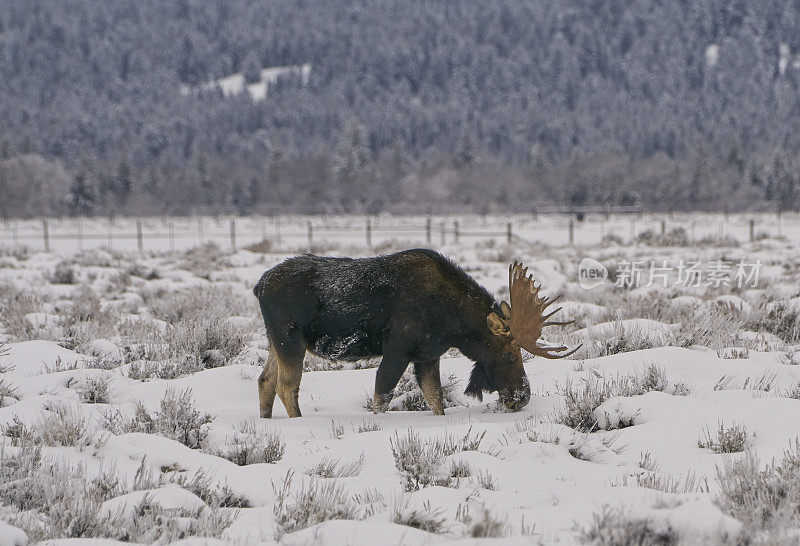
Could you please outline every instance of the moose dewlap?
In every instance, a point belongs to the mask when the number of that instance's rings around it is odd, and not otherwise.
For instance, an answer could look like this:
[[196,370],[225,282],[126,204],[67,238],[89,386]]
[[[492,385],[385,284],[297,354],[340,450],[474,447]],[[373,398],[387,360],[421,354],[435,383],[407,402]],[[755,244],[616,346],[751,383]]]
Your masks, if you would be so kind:
[[439,365],[441,355],[454,346],[475,363],[465,392],[482,400],[482,392],[498,392],[501,401],[511,412],[523,408],[530,400],[530,388],[522,363],[520,348],[547,358],[561,358],[573,353],[565,347],[542,347],[538,342],[544,326],[567,323],[547,320],[559,310],[546,311],[556,299],[540,298],[539,289],[525,268],[515,262],[509,269],[510,302],[496,302],[493,296],[464,271],[436,251],[416,249],[383,256],[357,259],[306,255],[289,258],[266,272],[255,287],[270,343],[269,359],[258,381],[261,417],[271,417],[276,392],[291,418],[301,416],[298,400],[305,351],[327,359],[349,361],[382,356],[376,377],[373,410],[386,412],[394,389],[410,361],[414,364],[415,376],[433,414],[444,414]]

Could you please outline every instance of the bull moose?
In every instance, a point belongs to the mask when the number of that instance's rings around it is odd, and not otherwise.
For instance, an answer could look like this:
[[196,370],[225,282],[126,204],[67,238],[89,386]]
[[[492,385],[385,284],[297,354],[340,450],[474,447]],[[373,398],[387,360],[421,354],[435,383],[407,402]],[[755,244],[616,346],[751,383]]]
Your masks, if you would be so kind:
[[259,302],[270,343],[269,358],[258,381],[261,418],[271,418],[276,391],[291,418],[301,416],[298,400],[305,351],[327,359],[350,361],[383,356],[376,375],[373,411],[386,412],[395,387],[410,361],[414,364],[415,377],[433,414],[444,415],[444,408],[438,359],[453,346],[475,363],[465,393],[482,400],[482,392],[498,392],[500,400],[510,412],[522,409],[530,400],[530,386],[524,370],[520,348],[547,358],[562,358],[574,353],[563,346],[547,347],[538,344],[544,326],[571,323],[547,320],[561,308],[545,314],[545,310],[561,296],[551,299],[538,296],[541,285],[536,285],[526,268],[515,262],[509,269],[510,302],[496,302],[493,296],[457,265],[433,250],[417,249],[360,259],[303,255],[288,259],[265,272],[253,290]]

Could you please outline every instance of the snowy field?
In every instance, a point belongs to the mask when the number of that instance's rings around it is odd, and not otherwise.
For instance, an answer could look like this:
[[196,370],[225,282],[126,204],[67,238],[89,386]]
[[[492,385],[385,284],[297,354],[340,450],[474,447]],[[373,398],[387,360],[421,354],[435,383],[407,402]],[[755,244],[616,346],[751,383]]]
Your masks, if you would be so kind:
[[[758,242],[748,243],[747,217],[677,218],[661,237],[659,217],[620,218],[576,226],[576,248],[567,247],[564,218],[519,219],[514,231],[531,243],[484,236],[432,242],[499,298],[507,297],[508,266],[515,258],[527,264],[548,293],[564,293],[563,313],[577,322],[546,333],[547,340],[584,347],[568,360],[527,359],[525,366],[534,396],[521,413],[504,413],[489,394],[482,403],[462,395],[472,364],[455,350],[441,359],[448,408],[443,418],[430,414],[411,374],[402,379],[389,412],[375,416],[364,407],[373,390],[376,361],[344,365],[308,357],[299,398],[304,417],[290,420],[277,399],[273,420],[259,419],[256,382],[269,350],[251,288],[267,268],[307,248],[302,217],[285,226],[281,240],[231,251],[224,220],[219,228],[206,227],[202,248],[193,232],[170,252],[163,240],[136,253],[136,238],[104,241],[105,223],[84,221],[83,233],[96,235],[81,251],[53,237],[50,254],[42,251],[39,222],[17,224],[18,248],[4,238],[0,264],[0,545],[96,537],[135,543],[373,544],[482,543],[499,539],[511,544],[796,544],[800,536],[800,324],[800,232],[785,216],[780,238],[774,216],[758,219]],[[315,238],[315,252],[359,256],[424,245],[424,235],[375,235],[372,252],[364,248],[364,234],[354,232],[352,241]],[[239,221],[237,247],[274,235],[274,227],[265,220]],[[606,282],[588,290],[579,281],[579,262],[591,257],[609,273]],[[491,230],[478,219],[461,219],[461,230]],[[116,228],[131,234],[132,221],[119,219]]]

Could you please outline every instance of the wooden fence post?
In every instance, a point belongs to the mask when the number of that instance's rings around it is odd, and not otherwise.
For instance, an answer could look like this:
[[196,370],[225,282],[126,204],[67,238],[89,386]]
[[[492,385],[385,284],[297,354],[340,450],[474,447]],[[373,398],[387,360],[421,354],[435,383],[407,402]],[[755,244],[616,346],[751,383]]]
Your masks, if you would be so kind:
[[142,224],[140,219],[137,219],[137,242],[138,250],[139,254],[143,254],[143,243]]
[[660,222],[660,232],[662,237],[665,236],[666,232],[666,223],[664,219],[663,218]]
[[574,246],[574,219],[572,215],[570,215],[568,223],[568,244],[570,247]]
[[780,203],[777,207],[776,211],[777,231],[777,235],[779,238],[782,234],[781,223],[781,206]]
[[755,238],[755,234],[754,229],[755,220],[751,218],[750,220],[749,218],[749,240],[751,243],[754,242]]
[[365,231],[367,248],[372,248],[372,231],[371,220],[368,216],[366,219]]
[[427,216],[426,221],[425,227],[426,235],[426,243],[429,244],[431,243],[431,218]]
[[308,245],[309,251],[311,251],[313,243],[313,228],[310,219],[307,223],[307,233]]
[[236,250],[236,232],[235,219],[231,219],[230,222],[230,232],[231,246],[232,250]]
[[513,239],[512,225],[509,221],[506,226],[506,233],[507,243],[511,243]]
[[42,219],[43,240],[44,244],[44,249],[46,253],[49,253],[50,251],[49,232],[47,219]]
[[175,243],[174,226],[173,222],[170,221],[168,225],[169,231],[169,248],[171,253],[174,253],[175,247]]
[[455,220],[454,223],[454,241],[457,245],[459,242],[459,235],[460,237],[459,228],[459,221]]
[[538,220],[538,207],[535,203],[533,206],[532,204],[532,219],[534,220]]
[[273,216],[274,227],[275,231],[275,235],[278,246],[279,244],[280,246],[281,242],[280,220]]

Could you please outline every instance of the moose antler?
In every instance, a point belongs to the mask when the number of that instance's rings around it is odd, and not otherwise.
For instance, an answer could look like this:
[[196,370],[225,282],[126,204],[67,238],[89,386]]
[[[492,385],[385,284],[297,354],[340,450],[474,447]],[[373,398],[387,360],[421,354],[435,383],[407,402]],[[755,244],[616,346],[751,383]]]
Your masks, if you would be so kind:
[[547,320],[561,310],[561,306],[545,315],[545,309],[560,299],[561,295],[549,299],[545,297],[539,297],[540,285],[536,285],[531,275],[526,274],[528,270],[516,261],[509,268],[510,310],[508,304],[500,304],[505,321],[516,344],[532,354],[551,359],[563,358],[576,352],[581,346],[576,347],[567,353],[568,347],[563,346],[549,347],[539,345],[538,341],[545,326],[570,324],[574,321],[551,321]]

